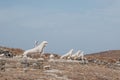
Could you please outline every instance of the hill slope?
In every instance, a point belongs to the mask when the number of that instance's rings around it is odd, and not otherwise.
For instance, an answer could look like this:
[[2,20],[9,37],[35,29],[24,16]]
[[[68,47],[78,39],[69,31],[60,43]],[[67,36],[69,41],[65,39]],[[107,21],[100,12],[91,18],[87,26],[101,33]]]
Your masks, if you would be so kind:
[[120,60],[120,50],[108,50],[110,51],[105,51],[91,54],[87,54],[86,57],[89,59],[97,59],[106,60],[110,62],[114,61],[112,62]]
[[0,46],[0,51],[9,51],[10,52],[14,55],[19,55],[23,53],[25,51],[19,48],[12,48]]

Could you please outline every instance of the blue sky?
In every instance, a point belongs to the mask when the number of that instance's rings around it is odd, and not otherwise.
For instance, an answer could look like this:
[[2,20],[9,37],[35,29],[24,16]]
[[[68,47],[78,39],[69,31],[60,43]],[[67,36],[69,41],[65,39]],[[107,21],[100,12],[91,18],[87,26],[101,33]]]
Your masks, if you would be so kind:
[[48,45],[45,49],[46,52],[56,53],[63,54],[67,52],[71,49],[73,48],[75,52],[80,49],[81,50],[83,50],[86,54],[96,52],[108,50],[120,49],[120,36],[119,38],[120,30],[120,0],[0,0],[0,45],[3,46],[11,47],[16,48],[21,48],[25,50],[32,48],[33,48],[34,42],[37,39],[40,43],[44,40],[48,41]]

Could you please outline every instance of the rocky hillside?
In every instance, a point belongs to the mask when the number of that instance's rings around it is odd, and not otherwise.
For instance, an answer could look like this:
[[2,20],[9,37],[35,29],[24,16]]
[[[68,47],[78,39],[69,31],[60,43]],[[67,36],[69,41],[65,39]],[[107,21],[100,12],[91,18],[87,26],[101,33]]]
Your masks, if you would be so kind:
[[[120,50],[111,50],[107,51],[104,51],[96,53],[88,54],[84,56],[88,58],[86,59],[94,59],[105,60],[109,62],[115,62],[120,60]],[[14,55],[19,55],[23,54],[24,50],[23,50],[19,48],[14,48],[4,47],[0,46],[0,52],[3,51],[8,51],[12,53]],[[47,59],[51,53],[45,53],[44,57],[45,56]],[[61,56],[59,54],[55,54],[54,52],[55,57],[58,58]],[[37,54],[35,57],[37,56],[38,58],[39,56],[39,54]],[[53,53],[52,52],[52,54],[53,54]]]
[[12,48],[0,46],[0,52],[5,51],[7,51],[13,54],[14,55],[18,55],[23,54],[24,50],[23,50],[19,48]]
[[120,50],[108,50],[110,51],[105,51],[91,54],[86,55],[87,58],[90,59],[96,59],[105,60],[109,62],[113,62],[113,63],[117,61],[120,61]]
[[[56,58],[52,59],[49,59],[50,54],[48,53],[47,52],[44,56],[45,58],[32,59],[30,58],[24,58],[17,56],[16,56],[12,58],[8,58],[4,57],[5,58],[0,58],[0,80],[120,80],[120,50],[109,50],[111,51],[107,51],[91,54],[89,54],[85,56],[88,60],[89,61],[85,63],[84,61],[76,60],[63,60],[59,59],[60,56],[56,54],[54,54]],[[4,47],[0,47],[0,51],[8,51],[15,55],[19,55],[23,53],[24,50],[20,49],[10,48]]]

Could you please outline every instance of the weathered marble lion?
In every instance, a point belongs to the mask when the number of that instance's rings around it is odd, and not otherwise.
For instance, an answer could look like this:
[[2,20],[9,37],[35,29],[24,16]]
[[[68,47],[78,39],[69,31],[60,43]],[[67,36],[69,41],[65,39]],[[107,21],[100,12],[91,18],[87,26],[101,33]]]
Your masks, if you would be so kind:
[[72,56],[73,52],[73,50],[72,48],[69,52],[60,57],[60,59],[68,59]]
[[38,53],[41,54],[39,55],[43,54],[43,51],[46,46],[47,46],[48,42],[47,41],[43,41],[42,43],[32,49],[27,50],[23,53],[23,57],[28,57],[26,56],[32,53],[35,53],[33,54]]

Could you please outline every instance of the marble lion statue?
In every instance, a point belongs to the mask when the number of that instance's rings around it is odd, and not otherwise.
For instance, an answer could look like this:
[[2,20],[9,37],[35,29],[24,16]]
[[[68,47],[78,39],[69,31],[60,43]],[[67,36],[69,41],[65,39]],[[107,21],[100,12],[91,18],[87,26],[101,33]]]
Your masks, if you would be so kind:
[[79,56],[81,54],[81,50],[78,50],[75,54],[71,55],[71,59],[73,60],[76,60]]
[[72,48],[69,52],[60,57],[60,59],[69,59],[73,53],[73,49]]
[[35,53],[39,53],[40,55],[43,54],[43,51],[46,46],[47,46],[48,42],[47,41],[43,41],[42,43],[32,49],[27,50],[23,53],[23,57],[27,57],[28,54]]
[[83,61],[85,59],[84,56],[84,51],[83,51],[78,55],[77,59],[79,59]]

